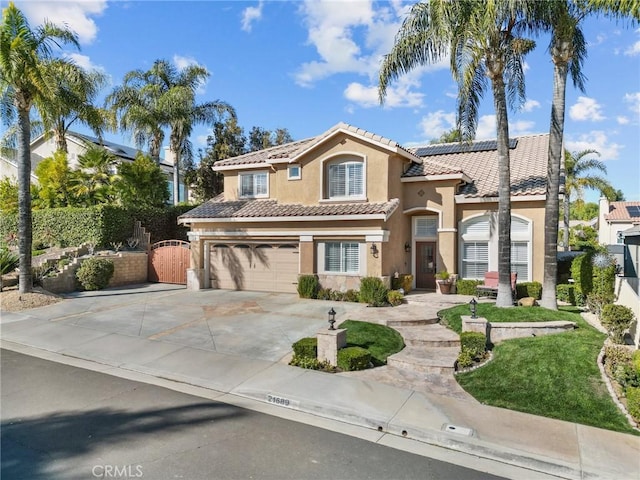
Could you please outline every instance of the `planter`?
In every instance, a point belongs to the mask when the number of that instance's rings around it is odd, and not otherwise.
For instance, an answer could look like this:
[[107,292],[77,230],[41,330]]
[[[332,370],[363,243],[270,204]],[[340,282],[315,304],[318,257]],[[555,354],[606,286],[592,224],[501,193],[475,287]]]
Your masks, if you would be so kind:
[[452,284],[448,282],[438,282],[439,288],[441,294],[450,294],[451,290]]

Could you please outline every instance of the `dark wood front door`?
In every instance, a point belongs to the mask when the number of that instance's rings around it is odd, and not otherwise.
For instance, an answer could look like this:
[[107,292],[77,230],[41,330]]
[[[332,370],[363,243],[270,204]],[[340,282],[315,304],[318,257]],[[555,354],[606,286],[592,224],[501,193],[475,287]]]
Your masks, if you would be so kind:
[[416,242],[416,288],[421,289],[435,289],[436,287],[435,281],[436,265],[436,242]]

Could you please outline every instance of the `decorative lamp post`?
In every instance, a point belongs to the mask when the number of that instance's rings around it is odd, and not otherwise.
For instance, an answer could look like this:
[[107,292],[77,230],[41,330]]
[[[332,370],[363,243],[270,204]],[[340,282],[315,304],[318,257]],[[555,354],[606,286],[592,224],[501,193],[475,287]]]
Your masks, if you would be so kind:
[[476,319],[477,317],[477,303],[478,303],[475,298],[472,298],[472,299],[470,302],[471,317],[472,319]]
[[336,313],[334,309],[333,310],[333,306],[328,313],[328,322],[330,325],[329,330],[335,330],[335,329],[334,325],[336,321],[335,318]]

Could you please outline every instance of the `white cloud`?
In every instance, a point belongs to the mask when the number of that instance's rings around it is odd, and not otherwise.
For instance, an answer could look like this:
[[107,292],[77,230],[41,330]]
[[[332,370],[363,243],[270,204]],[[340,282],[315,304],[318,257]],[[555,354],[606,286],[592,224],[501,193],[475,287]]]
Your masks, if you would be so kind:
[[262,18],[263,0],[260,0],[257,6],[253,7],[248,7],[243,10],[241,26],[242,30],[247,32],[251,32],[253,23],[261,19]]
[[[384,104],[384,108],[405,107],[421,107],[423,103],[424,94],[411,90],[417,84],[410,74],[403,77],[393,85],[387,88]],[[380,105],[378,94],[378,86],[374,85],[366,86],[358,82],[351,82],[344,91],[344,95],[346,99],[364,108],[376,107]]]
[[451,112],[448,113],[441,110],[430,113],[422,118],[419,125],[424,138],[433,139],[438,138],[445,132],[450,130],[455,127],[456,117],[455,113]]
[[[293,76],[298,85],[309,87],[318,81],[338,73],[353,73],[367,76],[370,84],[375,82],[382,57],[392,48],[395,36],[401,24],[402,16],[406,13],[408,6],[399,1],[375,3],[370,0],[341,1],[329,0],[307,0],[300,6],[299,11],[308,30],[308,44],[314,47],[319,58],[303,63]],[[448,64],[446,58],[441,64],[418,70],[422,73],[428,70],[447,68]],[[412,104],[414,100],[400,103]]]
[[[203,66],[197,60],[192,57],[188,57],[175,54],[173,56],[173,62],[177,68],[181,70],[193,65],[199,66]],[[208,83],[208,79],[206,79],[197,87],[196,92],[198,94],[204,94],[206,91],[206,87]]]
[[536,108],[540,108],[540,102],[539,102],[535,100],[526,100],[522,108],[523,113],[524,112],[530,112],[534,109]]
[[65,25],[70,29],[77,33],[80,44],[89,44],[93,42],[97,36],[98,28],[92,17],[100,16],[107,7],[107,0],[75,1],[28,1],[24,0],[16,2],[16,6],[22,10],[32,25],[40,25],[45,19],[59,26]]
[[623,98],[625,102],[629,104],[629,109],[636,114],[640,114],[640,92],[636,92],[634,93],[627,93]]
[[607,134],[603,131],[593,131],[577,136],[577,138],[567,136],[565,139],[565,143],[566,149],[572,152],[577,152],[589,149],[599,151],[601,160],[608,160],[617,159],[623,146],[612,142],[607,138]]
[[618,116],[616,119],[619,125],[625,125],[629,124],[630,121],[628,117],[624,116]]
[[595,99],[587,97],[581,96],[578,99],[577,103],[571,106],[569,112],[570,118],[577,121],[600,121],[605,119],[601,112],[601,106]]
[[509,133],[510,137],[526,135],[533,133],[533,130],[535,126],[535,122],[529,121],[519,120],[509,124]]
[[65,53],[64,57],[72,61],[77,65],[86,70],[96,70],[101,72],[106,73],[104,67],[95,64],[91,61],[90,57],[82,54],[76,53]]
[[476,140],[495,139],[497,134],[496,121],[496,115],[484,115],[479,118],[477,127],[476,132]]
[[640,55],[640,39],[624,51],[624,55],[631,56],[633,56]]

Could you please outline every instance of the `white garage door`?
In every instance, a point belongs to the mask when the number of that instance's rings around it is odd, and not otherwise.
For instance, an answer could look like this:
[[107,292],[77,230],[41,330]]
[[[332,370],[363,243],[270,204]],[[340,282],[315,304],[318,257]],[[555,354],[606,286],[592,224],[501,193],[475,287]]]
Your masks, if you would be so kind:
[[299,266],[299,249],[297,244],[262,244],[258,245],[242,244],[216,244],[211,246],[210,265],[211,284],[212,288],[260,291],[287,292],[296,293]]

